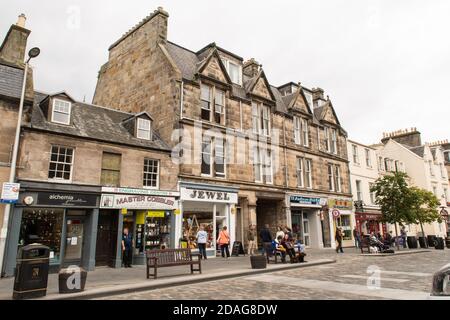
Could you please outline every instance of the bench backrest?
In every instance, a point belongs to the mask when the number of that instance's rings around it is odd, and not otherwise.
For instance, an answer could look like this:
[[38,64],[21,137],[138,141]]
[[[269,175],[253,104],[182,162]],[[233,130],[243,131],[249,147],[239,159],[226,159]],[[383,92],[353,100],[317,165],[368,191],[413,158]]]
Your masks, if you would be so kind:
[[152,250],[147,250],[146,253],[147,258],[158,257],[158,264],[162,265],[165,264],[171,264],[179,262],[183,262],[192,261],[191,250],[190,248],[186,248],[182,249],[174,249]]

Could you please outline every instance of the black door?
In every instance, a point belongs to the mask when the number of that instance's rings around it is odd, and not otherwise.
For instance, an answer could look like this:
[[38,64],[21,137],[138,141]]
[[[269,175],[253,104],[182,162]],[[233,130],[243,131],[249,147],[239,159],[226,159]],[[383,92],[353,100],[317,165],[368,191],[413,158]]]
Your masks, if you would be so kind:
[[116,253],[117,235],[117,229],[118,217],[117,211],[100,211],[98,223],[97,235],[96,250],[96,266],[114,266],[114,261]]

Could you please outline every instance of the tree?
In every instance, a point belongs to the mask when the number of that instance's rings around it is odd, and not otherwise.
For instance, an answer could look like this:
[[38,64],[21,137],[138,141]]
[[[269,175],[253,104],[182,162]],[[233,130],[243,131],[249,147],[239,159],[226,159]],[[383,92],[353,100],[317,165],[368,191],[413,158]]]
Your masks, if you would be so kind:
[[410,187],[410,195],[411,199],[410,201],[412,205],[411,212],[412,223],[420,224],[423,236],[425,236],[423,225],[425,223],[431,223],[436,221],[440,223],[443,221],[441,215],[437,210],[440,204],[440,202],[436,196],[432,192],[422,189],[415,187]]
[[369,190],[375,194],[375,203],[380,206],[382,214],[382,222],[393,224],[395,225],[396,238],[398,238],[398,228],[397,223],[402,225],[405,223],[409,223],[414,220],[411,209],[413,204],[411,193],[406,180],[408,177],[406,173],[400,172],[394,172],[386,175],[376,180],[374,184]]

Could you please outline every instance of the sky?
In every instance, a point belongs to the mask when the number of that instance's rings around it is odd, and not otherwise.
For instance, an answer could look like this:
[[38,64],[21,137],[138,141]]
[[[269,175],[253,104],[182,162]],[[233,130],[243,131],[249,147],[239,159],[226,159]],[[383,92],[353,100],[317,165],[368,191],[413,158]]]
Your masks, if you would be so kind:
[[340,121],[352,140],[368,144],[380,142],[383,132],[415,127],[421,132],[423,142],[450,139],[450,103],[448,97],[450,89],[450,43],[448,33],[450,29],[450,0],[421,1],[413,0],[317,0],[313,1],[215,0],[136,0],[130,1],[108,0],[39,0],[15,0],[2,3],[0,11],[0,42],[11,25],[16,23],[18,14],[24,13],[27,17],[26,27],[32,31],[28,43],[29,48],[37,46],[41,49],[41,55],[33,61],[35,89],[49,93],[67,90],[76,100],[91,102],[99,68],[108,60],[108,47],[124,33],[161,5],[169,13],[168,40],[195,51],[212,42],[244,58],[254,58],[261,63],[270,83],[278,86],[290,81],[301,82],[305,87],[321,87],[332,101]]

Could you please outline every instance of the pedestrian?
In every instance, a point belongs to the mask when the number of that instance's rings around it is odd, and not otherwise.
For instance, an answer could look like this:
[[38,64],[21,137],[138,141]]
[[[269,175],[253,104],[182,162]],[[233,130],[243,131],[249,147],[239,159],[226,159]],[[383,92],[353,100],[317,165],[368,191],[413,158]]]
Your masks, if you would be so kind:
[[225,258],[225,252],[227,260],[230,256],[229,247],[230,242],[230,238],[226,226],[224,226],[220,232],[218,237],[217,242],[220,246],[221,250],[222,257]]
[[208,233],[205,231],[203,226],[200,226],[200,228],[196,235],[199,252],[201,257],[206,260],[207,259],[206,246],[207,241],[208,237]]
[[125,268],[131,268],[132,258],[132,254],[133,242],[132,237],[130,233],[128,228],[124,228],[123,232],[122,241],[122,242],[123,264]]
[[254,255],[254,252],[256,248],[256,227],[254,224],[250,224],[249,226],[247,238],[248,238],[248,255]]
[[353,235],[355,242],[355,246],[356,248],[360,248],[361,246],[361,239],[360,234],[356,227],[354,227],[353,231]]
[[402,225],[401,232],[401,236],[403,244],[403,248],[407,248],[407,232],[404,225],[403,227]]
[[267,254],[267,256],[271,256],[272,254],[272,236],[269,229],[269,225],[267,224],[266,223],[264,227],[260,232],[260,237],[263,245],[263,249],[262,254]]
[[284,238],[285,232],[284,232],[282,227],[280,225],[279,227],[278,225],[277,230],[275,238],[276,238],[277,240],[280,235],[283,239]]
[[336,252],[344,253],[342,246],[343,236],[342,232],[340,228],[337,228],[336,231],[335,239],[337,243],[336,250]]
[[286,226],[285,227],[285,234],[289,235],[288,236],[290,241],[294,238],[293,237],[292,229]]
[[293,263],[296,259],[296,255],[294,247],[291,241],[293,240],[289,239],[289,235],[285,233],[285,237],[281,240],[281,245],[286,249],[286,253],[288,254],[290,258],[290,262]]
[[282,245],[282,241],[283,239],[280,234],[274,241],[275,245],[275,248],[276,252],[281,254],[281,261],[284,263],[286,263],[286,250],[284,246]]

